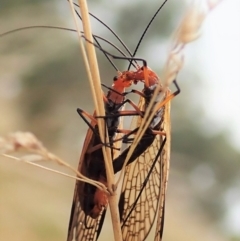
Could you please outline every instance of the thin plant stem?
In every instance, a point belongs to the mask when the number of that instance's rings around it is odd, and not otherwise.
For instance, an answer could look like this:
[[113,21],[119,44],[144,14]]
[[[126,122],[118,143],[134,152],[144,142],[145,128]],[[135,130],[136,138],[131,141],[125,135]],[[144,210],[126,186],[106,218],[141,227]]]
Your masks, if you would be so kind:
[[[104,146],[103,145],[102,149],[105,165],[107,178],[108,188],[110,192],[109,203],[111,215],[115,241],[122,241],[122,235],[121,231],[119,214],[118,209],[118,199],[116,193],[116,189],[114,183],[115,182],[110,150],[110,149]],[[91,43],[87,42],[86,45],[87,56],[89,61],[87,67],[89,67],[88,71],[92,72],[88,74],[94,102],[97,116],[101,116],[105,115],[105,111],[103,101],[103,96],[101,88],[100,75],[99,76],[98,64],[95,51],[95,47]],[[84,36],[93,43],[91,27],[88,14],[88,9],[87,4],[85,0],[79,0],[79,5],[82,18],[83,28],[84,32]],[[106,137],[103,135],[107,134],[104,131],[105,124],[104,119],[98,118],[98,126],[100,137],[103,142],[108,142],[108,134]],[[78,29],[79,39],[81,35],[79,28]],[[72,0],[68,2],[73,6]],[[73,14],[75,17],[75,13],[72,9]],[[76,24],[77,26],[77,22],[75,20]]]

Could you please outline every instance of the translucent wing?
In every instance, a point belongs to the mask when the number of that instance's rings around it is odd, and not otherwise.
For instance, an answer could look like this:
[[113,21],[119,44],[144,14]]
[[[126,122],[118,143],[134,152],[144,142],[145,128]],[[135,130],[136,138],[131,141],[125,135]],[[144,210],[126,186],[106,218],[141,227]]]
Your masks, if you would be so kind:
[[[69,224],[68,234],[67,241],[82,241],[86,240],[93,241],[97,240],[101,230],[105,214],[104,210],[97,219],[94,219],[89,216],[86,216],[85,212],[83,211],[81,206],[81,202],[84,197],[80,195],[83,191],[85,183],[77,181],[75,187],[74,195]],[[78,169],[82,174],[86,175],[86,165],[85,154],[87,150],[91,145],[91,143],[93,136],[92,130],[88,129],[83,148],[79,163]]]
[[[75,187],[74,195],[69,224],[68,235],[67,241],[96,241],[101,231],[105,216],[106,208],[102,211],[100,215],[95,219],[91,218],[90,216],[85,214],[84,210],[82,208],[84,204],[84,200],[87,200],[85,186],[91,184],[85,184],[87,183],[77,181]],[[89,172],[88,167],[89,169],[88,161],[92,161],[94,166],[103,166],[104,164],[101,148],[95,152],[91,155],[86,154],[87,152],[94,144],[95,137],[91,129],[88,129],[83,147],[82,152],[79,163],[78,170],[85,176],[89,177]],[[113,144],[115,148],[119,148],[121,145],[121,140]],[[114,149],[112,150],[113,158],[119,154],[119,151]],[[119,127],[122,128],[122,118],[119,118]],[[115,135],[117,139],[122,136],[121,132]],[[93,123],[90,124],[93,126]]]
[[72,205],[72,209],[70,221],[69,230],[67,241],[70,241],[75,240],[73,241],[88,240],[93,241],[97,240],[101,230],[105,215],[105,209],[103,212],[97,219],[93,219],[90,217],[85,215],[84,211],[82,210],[78,196],[79,195],[74,195],[74,200]]
[[[152,144],[152,145],[147,148],[135,161],[126,167],[121,193],[119,207],[122,227],[123,239],[127,241],[131,241],[135,240],[142,241],[146,239],[153,225],[157,215],[158,215],[158,224],[157,232],[162,233],[164,205],[166,184],[168,174],[169,160],[166,154],[165,137],[157,134]],[[165,119],[166,115],[166,111],[171,110],[165,106],[163,108],[163,115],[159,130],[165,131],[165,121],[169,121],[169,119]],[[139,126],[141,118],[135,117],[132,124]],[[144,111],[144,99],[140,99],[139,108]],[[167,135],[170,133],[167,130]],[[168,154],[169,150],[167,150]]]

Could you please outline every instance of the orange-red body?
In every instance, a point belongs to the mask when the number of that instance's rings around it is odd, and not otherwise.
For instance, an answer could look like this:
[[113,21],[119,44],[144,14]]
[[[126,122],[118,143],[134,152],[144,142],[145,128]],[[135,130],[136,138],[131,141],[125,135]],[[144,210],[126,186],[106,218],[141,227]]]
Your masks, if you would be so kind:
[[[153,71],[148,67],[142,67],[140,68],[139,68],[135,71],[129,71],[123,72],[125,76],[126,79],[133,80],[133,82],[144,81],[146,86],[149,87],[155,84],[158,84],[159,82],[159,78],[154,71]],[[145,70],[145,75],[144,73]]]
[[[120,111],[124,101],[124,96],[122,95],[126,87],[131,86],[132,82],[130,79],[125,79],[122,74],[114,78],[114,82],[112,86],[112,90],[109,91],[105,99],[106,101],[105,106],[106,116],[112,116],[105,119],[108,131],[110,143],[113,142],[114,137],[119,124],[119,116],[116,117],[116,114]],[[105,172],[104,161],[102,150],[101,146],[100,137],[90,132],[88,132],[86,139],[90,139],[89,143],[86,148],[85,153],[82,153],[81,159],[82,161],[80,171],[89,178],[94,180],[99,181],[106,185],[106,179],[99,174]],[[98,217],[103,209],[108,205],[108,198],[106,193],[92,185],[81,182],[78,182],[77,190],[82,209],[85,213],[87,215],[94,219]],[[98,127],[96,123],[94,129],[98,132]],[[98,147],[94,150],[95,145]]]

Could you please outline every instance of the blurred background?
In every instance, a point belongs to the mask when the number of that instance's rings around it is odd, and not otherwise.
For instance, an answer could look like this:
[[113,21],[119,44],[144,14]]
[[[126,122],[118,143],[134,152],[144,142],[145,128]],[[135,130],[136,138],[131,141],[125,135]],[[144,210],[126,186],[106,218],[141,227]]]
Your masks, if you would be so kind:
[[[240,79],[240,27],[240,2],[236,0],[228,0],[221,3],[209,16],[203,25],[201,38],[187,46],[184,66],[177,80],[183,92],[172,101],[172,150],[170,178],[168,189],[164,241],[186,240],[233,241],[240,240],[240,130],[239,126],[240,116],[240,99],[239,95]],[[87,127],[75,111],[78,106],[92,114],[93,106],[90,96],[90,90],[75,33],[51,29],[37,28],[14,33],[0,38],[0,106],[1,110],[0,135],[4,136],[15,131],[32,131],[48,149],[66,161],[77,167],[80,154]],[[1,157],[0,165],[0,240],[19,240],[50,241],[66,239],[70,211],[75,181],[64,177]],[[89,1],[89,10],[115,30],[131,50],[133,51],[146,25],[162,1],[117,0],[110,3],[105,0]],[[0,34],[13,29],[34,25],[57,26],[74,28],[71,12],[67,1],[10,0],[1,2],[0,15]],[[168,1],[155,20],[146,35],[136,56],[147,59],[148,65],[160,75],[167,56],[167,51],[171,43],[171,37],[190,1]],[[98,52],[98,57],[102,82],[110,86],[116,73],[103,55]],[[93,20],[93,32],[116,43],[114,37],[97,21]],[[111,230],[109,220],[100,240],[105,240]],[[118,68],[123,71],[129,65],[124,61],[116,61]],[[109,46],[104,45],[105,49],[114,52]]]

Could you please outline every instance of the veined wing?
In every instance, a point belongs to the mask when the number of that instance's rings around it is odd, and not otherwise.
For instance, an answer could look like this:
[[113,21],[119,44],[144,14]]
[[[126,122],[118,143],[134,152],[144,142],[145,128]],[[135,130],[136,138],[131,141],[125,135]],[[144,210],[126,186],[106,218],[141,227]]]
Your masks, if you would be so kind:
[[97,240],[98,237],[100,233],[103,223],[105,215],[106,210],[103,211],[97,219],[93,219],[85,214],[81,207],[78,195],[74,196],[74,201],[72,207],[71,215],[70,224],[69,228],[68,241],[72,240],[76,241],[80,241],[80,240],[84,241],[86,240],[93,241]]
[[[68,235],[67,241],[96,241],[101,231],[105,216],[106,208],[101,212],[99,216],[95,219],[86,214],[83,208],[88,198],[86,194],[86,188],[94,188],[92,185],[84,183],[85,182],[76,181],[72,207],[71,212],[69,224]],[[103,166],[104,164],[103,156],[101,148],[95,151],[91,154],[87,154],[88,150],[94,146],[96,136],[90,128],[89,128],[87,132],[82,151],[80,158],[78,169],[82,174],[88,177],[99,181],[98,178],[91,175],[89,177],[89,168],[96,166],[98,167],[97,173],[102,169],[98,166]],[[122,141],[113,142],[113,146],[116,148],[120,148]],[[112,149],[113,158],[119,154],[118,150]],[[119,117],[119,127],[122,128],[122,119],[123,118]],[[120,138],[123,135],[120,133],[116,133],[116,139]],[[90,201],[93,200],[93,197],[89,197]],[[87,207],[85,205],[85,209],[89,209],[88,204]],[[94,192],[93,191],[89,191],[90,195]],[[91,126],[93,126],[93,122],[91,122]],[[92,165],[88,164],[92,162]]]
[[[166,182],[168,174],[169,160],[167,157],[169,157],[169,152],[164,145],[166,141],[165,136],[157,135],[156,136],[153,142],[136,160],[126,167],[120,199],[119,205],[122,227],[123,239],[127,241],[131,241],[135,240],[142,241],[146,239],[153,225],[158,212],[158,225],[162,226],[156,230],[162,233],[163,221],[164,206]],[[170,110],[168,105],[162,108],[163,117],[158,126],[160,131],[166,131],[167,136],[170,132],[164,128],[166,128],[165,121],[169,121],[169,116],[166,112]],[[139,108],[143,111],[145,102],[144,98],[140,98]],[[133,124],[139,126],[141,119],[140,117],[135,117]]]
[[[69,224],[67,241],[83,241],[87,240],[91,241],[95,241],[100,233],[102,226],[105,214],[104,210],[96,220],[86,215],[81,206],[82,200],[84,196],[80,194],[83,193],[85,182],[76,181],[72,207],[71,212]],[[93,133],[91,129],[88,129],[80,158],[78,170],[84,175],[86,175],[87,164],[85,160],[85,155],[87,151],[92,144]]]

